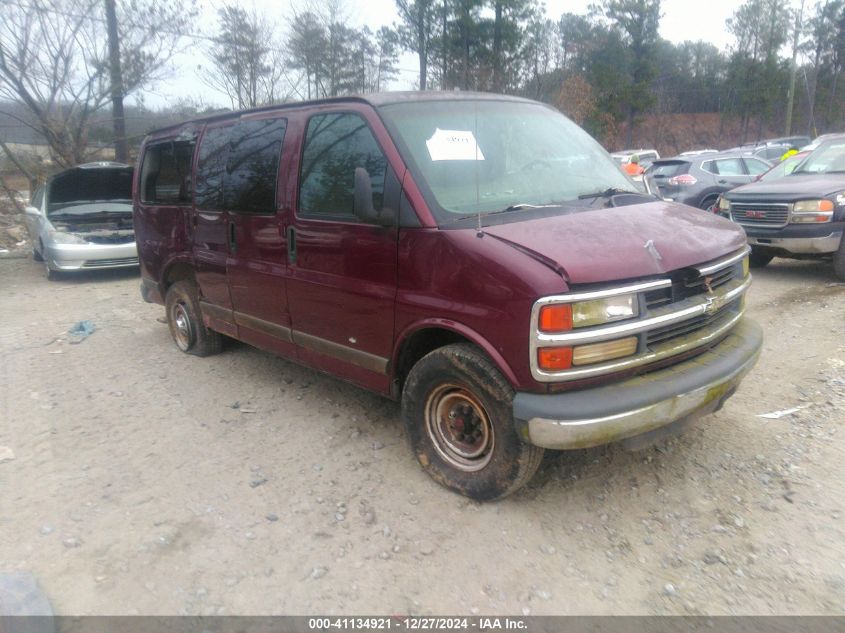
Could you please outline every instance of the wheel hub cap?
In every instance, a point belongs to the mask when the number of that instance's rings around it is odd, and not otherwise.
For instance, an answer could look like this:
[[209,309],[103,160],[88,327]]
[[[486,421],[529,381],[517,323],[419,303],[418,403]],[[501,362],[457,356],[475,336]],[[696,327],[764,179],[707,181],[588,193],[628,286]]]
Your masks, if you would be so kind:
[[444,385],[433,391],[429,397],[426,409],[426,428],[440,456],[456,468],[469,472],[480,470],[488,464],[492,456],[494,441],[492,426],[484,408],[474,395],[465,389],[454,385]]
[[187,313],[185,306],[181,303],[177,303],[174,307],[172,316],[173,330],[173,335],[176,343],[179,348],[184,351],[188,350],[193,343],[193,333],[190,319]]

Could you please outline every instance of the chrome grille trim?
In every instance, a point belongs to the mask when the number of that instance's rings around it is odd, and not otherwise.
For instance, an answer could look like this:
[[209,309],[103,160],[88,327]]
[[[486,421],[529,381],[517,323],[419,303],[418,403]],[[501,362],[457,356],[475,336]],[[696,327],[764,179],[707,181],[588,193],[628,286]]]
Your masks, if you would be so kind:
[[743,309],[738,313],[729,317],[723,322],[712,324],[696,332],[695,340],[679,344],[670,340],[661,343],[645,353],[616,361],[579,368],[567,371],[564,378],[559,374],[544,373],[546,379],[540,382],[559,382],[591,378],[602,375],[635,368],[679,355],[711,343],[730,331],[738,322],[744,313]]
[[93,260],[86,260],[83,265],[84,268],[97,268],[114,267],[139,265],[139,257],[132,257],[130,258],[109,259]]
[[551,303],[559,303],[563,302],[568,303],[606,298],[626,294],[637,293],[671,286],[671,280],[667,279],[662,279],[654,281],[632,284],[610,288],[605,288],[593,291],[588,291],[561,295],[549,296],[539,299],[535,305],[542,306]]
[[[792,205],[787,203],[765,203],[743,202],[731,202],[731,206],[730,211],[732,220],[741,225],[753,226],[763,228],[780,228],[787,225],[790,219],[792,209]],[[764,213],[764,217],[760,218],[748,217],[746,213],[750,211],[758,211]]]
[[[537,334],[537,342],[544,344],[538,347],[554,345],[577,345],[600,342],[637,334],[657,328],[682,322],[694,317],[707,314],[708,308],[712,303],[707,295],[701,294],[653,311],[658,314],[649,318],[632,320],[616,325],[591,327],[578,331],[570,331],[560,334]],[[741,296],[749,288],[750,276],[744,280],[731,282],[726,291],[717,295],[723,302],[728,303]]]
[[[535,302],[532,309],[529,351],[532,376],[541,383],[562,382],[593,377],[640,366],[669,358],[708,344],[734,326],[744,312],[743,297],[751,284],[751,274],[742,278],[741,263],[751,249],[745,246],[738,251],[709,263],[684,269],[695,275],[680,279],[677,271],[667,278],[609,288],[544,297]],[[551,303],[570,303],[633,293],[637,292],[640,304],[640,315],[623,322],[551,334],[540,332],[538,328],[540,308]],[[545,347],[572,346],[596,343],[623,338],[636,335],[640,341],[637,354],[627,357],[594,365],[575,367],[557,372],[546,372],[537,366],[537,350]],[[649,293],[653,296],[665,293],[667,298],[646,300]],[[653,338],[649,339],[649,332],[656,332]],[[712,292],[705,291],[707,282]]]
[[702,276],[705,276],[728,267],[742,260],[752,250],[746,246],[739,251],[733,254],[718,260],[708,265],[692,267]]

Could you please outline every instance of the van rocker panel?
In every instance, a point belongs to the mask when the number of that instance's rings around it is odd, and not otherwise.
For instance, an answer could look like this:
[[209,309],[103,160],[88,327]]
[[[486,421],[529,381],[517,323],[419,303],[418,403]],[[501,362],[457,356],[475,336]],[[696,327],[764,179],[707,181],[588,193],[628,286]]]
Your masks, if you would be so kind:
[[745,317],[725,339],[707,352],[678,364],[617,383],[573,392],[550,394],[516,393],[513,403],[513,414],[518,434],[527,442],[541,447],[560,450],[592,447],[636,436],[684,419],[689,419],[717,411],[757,361],[762,345],[762,329]]

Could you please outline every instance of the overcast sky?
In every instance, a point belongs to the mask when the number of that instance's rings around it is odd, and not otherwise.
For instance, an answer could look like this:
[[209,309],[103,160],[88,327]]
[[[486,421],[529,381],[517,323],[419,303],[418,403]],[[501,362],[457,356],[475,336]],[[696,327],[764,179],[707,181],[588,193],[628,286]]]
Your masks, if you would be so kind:
[[[725,23],[742,0],[662,0],[661,37],[676,43],[688,40],[705,40],[724,50],[731,45],[732,40],[725,27]],[[198,42],[191,45],[192,53],[181,56],[174,61],[174,71],[168,80],[159,82],[143,95],[146,106],[157,107],[173,104],[182,96],[197,98],[210,105],[229,106],[226,97],[206,87],[197,77],[196,67],[207,63],[202,53],[203,44]],[[398,19],[393,0],[346,0],[345,5],[349,14],[349,23],[355,26],[368,25],[373,31],[382,25],[391,24]],[[292,6],[300,9],[305,6],[304,0],[239,0],[237,4],[245,8],[255,7],[276,23],[279,33],[286,33],[288,17],[292,14]],[[545,0],[547,17],[556,19],[565,12],[585,14],[591,0]],[[399,59],[400,73],[396,89],[412,88],[418,77],[417,60],[413,54],[405,54]],[[224,4],[224,0],[200,0],[202,15],[197,27],[207,34],[214,31],[216,9]]]

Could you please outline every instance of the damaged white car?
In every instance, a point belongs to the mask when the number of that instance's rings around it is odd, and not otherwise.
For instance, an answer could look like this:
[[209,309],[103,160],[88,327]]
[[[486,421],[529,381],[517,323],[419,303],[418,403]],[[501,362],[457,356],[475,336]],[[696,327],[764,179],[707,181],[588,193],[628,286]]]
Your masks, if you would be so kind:
[[35,190],[30,204],[26,209],[26,224],[33,246],[33,256],[36,261],[43,261],[48,279],[54,280],[61,272],[94,269],[132,267],[139,266],[132,216],[132,167],[116,162],[97,162],[80,165],[61,172],[51,177],[45,185]]

